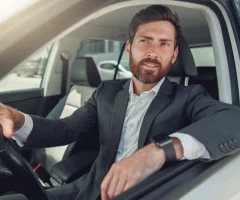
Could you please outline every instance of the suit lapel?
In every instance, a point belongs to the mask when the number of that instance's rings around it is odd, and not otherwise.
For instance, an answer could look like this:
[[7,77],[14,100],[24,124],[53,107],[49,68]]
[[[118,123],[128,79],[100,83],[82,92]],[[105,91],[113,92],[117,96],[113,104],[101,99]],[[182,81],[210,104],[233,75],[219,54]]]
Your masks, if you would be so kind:
[[116,97],[114,106],[113,111],[112,122],[110,139],[109,158],[109,164],[111,165],[114,161],[117,151],[121,135],[122,131],[123,123],[124,123],[125,115],[129,99],[129,90],[130,80],[126,82],[121,91],[119,91]]
[[171,84],[167,78],[166,78],[159,90],[157,95],[156,96],[153,100],[148,109],[145,115],[141,126],[139,138],[138,143],[138,148],[141,148],[144,144],[148,134],[153,121],[154,121],[154,119],[157,115],[158,114],[163,111],[163,109],[167,107],[167,105],[171,102],[171,98],[172,92]]

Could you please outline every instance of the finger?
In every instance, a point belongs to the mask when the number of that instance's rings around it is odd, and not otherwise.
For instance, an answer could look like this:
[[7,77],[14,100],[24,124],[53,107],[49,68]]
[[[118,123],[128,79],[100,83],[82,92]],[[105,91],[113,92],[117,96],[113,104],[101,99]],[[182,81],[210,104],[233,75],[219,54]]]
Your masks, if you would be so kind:
[[13,134],[14,126],[14,121],[11,110],[6,106],[0,105],[1,112],[0,115],[0,125],[4,136],[8,138],[11,138]]
[[101,195],[101,200],[109,200],[107,193],[108,192],[103,192],[102,190]]
[[13,129],[14,125],[13,121],[9,120],[3,120],[5,121],[1,122],[1,126],[3,135],[8,138],[11,138],[13,134]]
[[103,181],[102,180],[101,189],[101,196],[102,200],[108,200],[109,198],[107,193],[109,186],[111,180],[113,175],[112,171],[111,169],[105,177]]
[[115,190],[119,180],[119,176],[114,174],[109,185],[107,193],[109,198],[115,197],[114,196]]
[[127,181],[126,179],[122,179],[120,178],[117,184],[115,191],[114,196],[116,196],[123,192],[126,185]]

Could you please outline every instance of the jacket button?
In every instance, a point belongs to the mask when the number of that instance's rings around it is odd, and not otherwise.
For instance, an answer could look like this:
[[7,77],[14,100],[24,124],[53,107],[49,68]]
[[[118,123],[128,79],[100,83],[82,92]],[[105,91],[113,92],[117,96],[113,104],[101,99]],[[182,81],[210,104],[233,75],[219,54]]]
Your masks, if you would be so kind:
[[227,151],[231,150],[230,149],[229,145],[227,144],[229,143],[225,143],[224,146]]
[[233,149],[235,149],[234,143],[231,141],[229,142],[229,146]]
[[223,145],[219,145],[220,149],[222,152],[226,152],[226,150]]
[[239,147],[239,144],[237,140],[235,139],[234,138],[233,142],[236,147]]

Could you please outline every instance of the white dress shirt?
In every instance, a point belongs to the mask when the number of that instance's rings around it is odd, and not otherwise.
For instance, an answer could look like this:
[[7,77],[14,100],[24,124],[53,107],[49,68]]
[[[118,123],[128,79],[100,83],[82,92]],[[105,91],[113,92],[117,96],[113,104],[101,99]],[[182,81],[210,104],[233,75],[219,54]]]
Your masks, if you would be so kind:
[[[129,100],[124,122],[120,141],[115,161],[118,161],[130,155],[136,151],[138,147],[138,142],[141,125],[146,112],[149,106],[154,98],[157,94],[165,78],[164,78],[156,84],[150,91],[142,92],[139,97],[133,93],[133,87],[131,79],[129,90]],[[201,158],[206,159],[210,159],[210,155],[203,144],[191,136],[187,134],[177,132],[170,135],[170,137],[174,137],[179,139],[181,141],[183,148],[184,159],[191,160]],[[32,118],[28,115],[23,113],[25,117],[25,122],[23,126],[16,132],[14,134],[12,138],[16,141],[19,146],[22,147],[26,141],[33,127],[33,123]]]
[[[165,78],[164,78],[156,84],[150,91],[142,92],[138,97],[133,91],[133,85],[131,79],[129,90],[129,100],[128,105],[125,116],[125,120],[123,126],[121,137],[116,157],[115,161],[118,161],[128,156],[137,151],[138,147],[138,142],[140,131],[141,125],[145,115],[152,101],[156,96]],[[177,132],[170,135],[170,137],[174,137],[178,138],[181,142],[183,147],[184,158],[191,160],[200,158],[209,159],[210,156],[204,145],[191,136],[187,134]]]

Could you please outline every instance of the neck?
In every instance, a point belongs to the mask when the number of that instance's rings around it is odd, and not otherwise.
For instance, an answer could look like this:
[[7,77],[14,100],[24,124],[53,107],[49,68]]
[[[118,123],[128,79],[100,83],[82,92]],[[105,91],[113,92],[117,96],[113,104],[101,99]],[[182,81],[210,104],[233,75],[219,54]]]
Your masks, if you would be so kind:
[[151,90],[157,83],[151,84],[147,84],[140,82],[137,78],[133,77],[132,79],[133,83],[133,90],[134,94],[138,95],[138,96],[143,92]]

